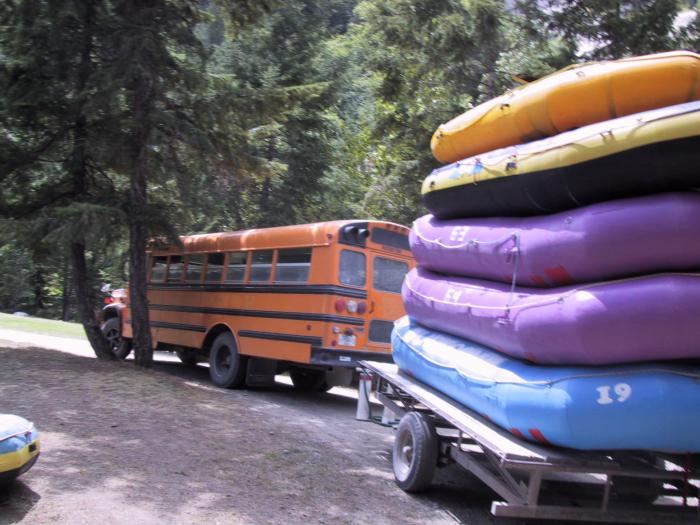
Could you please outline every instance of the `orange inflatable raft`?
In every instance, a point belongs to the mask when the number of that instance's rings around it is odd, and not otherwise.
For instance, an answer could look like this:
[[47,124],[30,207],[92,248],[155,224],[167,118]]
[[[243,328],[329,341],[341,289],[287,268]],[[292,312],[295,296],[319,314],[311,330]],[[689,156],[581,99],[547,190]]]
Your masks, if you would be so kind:
[[586,125],[648,110],[700,99],[700,55],[687,51],[675,51],[614,61],[590,63],[571,66],[484,103],[440,126],[432,136],[431,146],[434,155],[441,163],[453,162],[489,151],[550,136]]

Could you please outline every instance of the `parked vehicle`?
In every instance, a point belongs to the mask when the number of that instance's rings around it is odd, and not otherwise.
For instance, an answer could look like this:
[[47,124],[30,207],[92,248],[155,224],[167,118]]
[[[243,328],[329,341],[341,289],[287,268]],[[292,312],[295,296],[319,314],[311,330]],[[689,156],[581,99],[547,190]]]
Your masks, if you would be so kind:
[[[334,221],[321,223],[181,237],[182,245],[154,245],[149,252],[148,294],[151,334],[157,349],[175,351],[185,364],[208,359],[211,380],[218,386],[232,388],[244,385],[269,384],[276,373],[288,371],[296,388],[309,391],[322,391],[334,384],[350,384],[354,368],[360,360],[391,361],[390,334],[395,320],[404,314],[400,293],[404,276],[414,264],[408,244],[408,228],[383,221]],[[111,306],[104,325],[111,329],[119,326],[119,338],[112,344],[116,355],[126,357],[132,335],[131,314],[128,304]]]
[[101,312],[101,326],[102,334],[107,340],[113,353],[117,358],[122,359],[126,358],[131,351],[131,344],[129,340],[121,337],[121,310],[126,307],[127,293],[125,289],[116,289],[112,290],[110,284],[106,284],[101,287],[101,291],[105,296],[103,301],[105,305]]

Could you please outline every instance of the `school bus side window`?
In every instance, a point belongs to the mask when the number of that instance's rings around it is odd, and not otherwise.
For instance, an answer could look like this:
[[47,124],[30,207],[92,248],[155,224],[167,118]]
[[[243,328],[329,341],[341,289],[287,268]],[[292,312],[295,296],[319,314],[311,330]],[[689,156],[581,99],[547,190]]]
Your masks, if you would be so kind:
[[204,254],[193,254],[188,256],[186,275],[186,282],[199,282],[201,279],[202,272],[204,260]]
[[164,282],[166,273],[167,263],[167,256],[156,256],[152,258],[151,276],[150,281],[153,282]]
[[228,264],[225,282],[230,283],[243,282],[245,275],[247,260],[247,252],[229,252],[228,257]]
[[279,249],[275,275],[275,282],[304,282],[308,281],[311,262],[311,248],[296,248],[292,249]]
[[205,277],[205,282],[211,283],[212,282],[220,282],[223,274],[224,254],[222,253],[209,253],[207,256],[207,263]]
[[167,277],[168,282],[179,282],[182,280],[184,265],[182,256],[170,256],[168,268],[168,279]]
[[250,276],[250,282],[265,282],[270,280],[273,256],[273,250],[260,250],[252,252]]
[[366,280],[366,258],[363,253],[349,250],[342,250],[340,256],[340,264],[339,279],[341,283],[352,286],[365,286]]

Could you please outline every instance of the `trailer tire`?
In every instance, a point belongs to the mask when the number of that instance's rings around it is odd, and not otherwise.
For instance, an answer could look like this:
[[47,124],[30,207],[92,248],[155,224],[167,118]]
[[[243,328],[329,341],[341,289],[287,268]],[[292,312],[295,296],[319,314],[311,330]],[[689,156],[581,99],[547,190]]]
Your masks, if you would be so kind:
[[426,415],[415,412],[408,412],[401,418],[395,435],[392,453],[392,465],[396,484],[403,490],[407,492],[418,492],[426,490],[430,485],[434,476],[438,458],[438,438],[433,423]]
[[246,364],[247,358],[238,352],[236,340],[230,332],[223,332],[216,337],[212,343],[209,355],[209,373],[211,381],[217,386],[224,388],[238,388],[244,385],[246,374]]
[[123,338],[121,334],[119,317],[113,317],[106,320],[101,327],[102,335],[108,342],[111,352],[116,358],[121,360],[126,359],[131,352],[132,348],[132,343],[130,339]]

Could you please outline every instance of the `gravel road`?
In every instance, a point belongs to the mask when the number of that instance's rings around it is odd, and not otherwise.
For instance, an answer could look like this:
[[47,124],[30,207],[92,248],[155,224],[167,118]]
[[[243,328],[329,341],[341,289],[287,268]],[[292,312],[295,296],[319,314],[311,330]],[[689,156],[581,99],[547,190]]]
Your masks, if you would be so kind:
[[83,523],[90,524],[191,523],[292,524],[320,523],[481,524],[494,523],[488,512],[492,495],[464,472],[452,467],[441,471],[432,490],[423,496],[406,495],[394,485],[389,461],[392,429],[354,419],[355,401],[339,388],[322,395],[301,395],[284,384],[265,390],[223,390],[210,386],[206,366],[190,368],[172,360],[159,358],[152,371],[139,371],[130,363],[108,363],[94,359],[82,341],[1,331],[0,336],[0,412],[18,413],[34,421],[42,435],[42,454],[36,466],[0,497],[0,523]]

